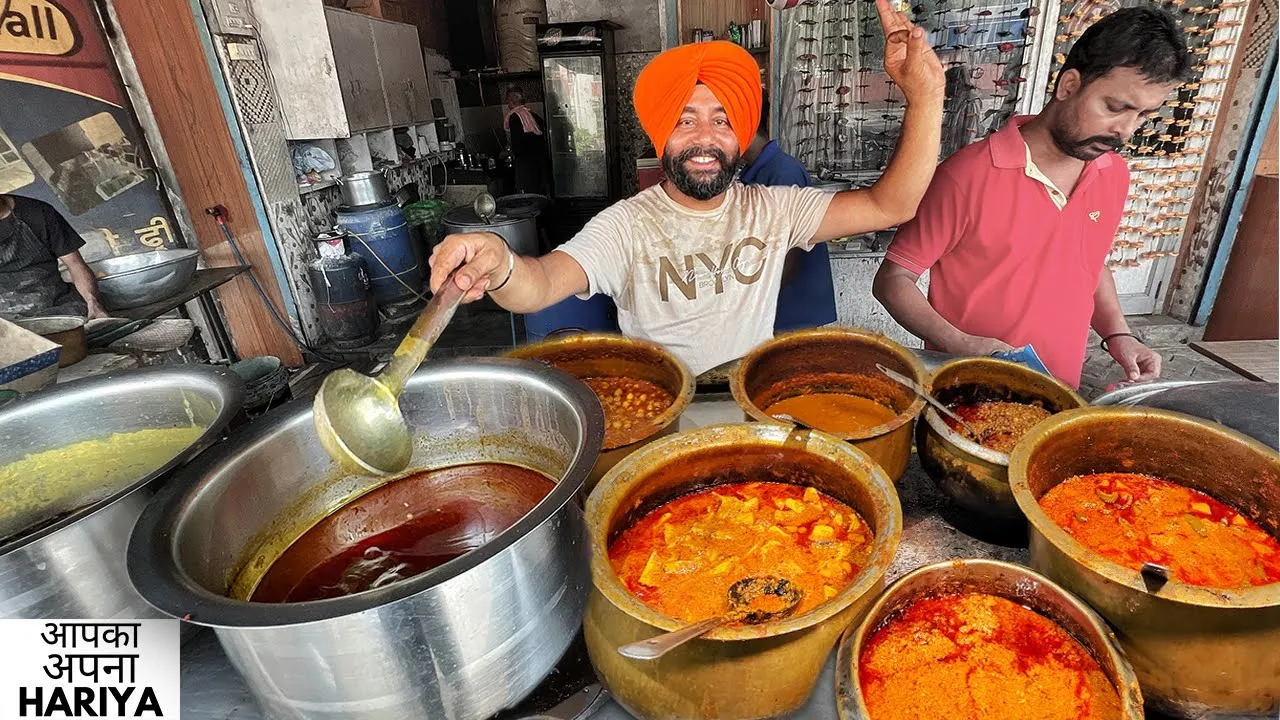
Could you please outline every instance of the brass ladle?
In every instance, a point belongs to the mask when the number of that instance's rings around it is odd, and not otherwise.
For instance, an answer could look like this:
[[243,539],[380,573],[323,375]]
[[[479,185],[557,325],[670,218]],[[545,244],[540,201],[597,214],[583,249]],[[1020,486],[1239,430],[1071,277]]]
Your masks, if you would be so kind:
[[[789,616],[799,604],[802,598],[802,591],[784,578],[763,576],[742,578],[728,588],[729,612],[721,616],[707,619],[677,630],[619,647],[618,652],[625,657],[637,660],[654,660],[681,645],[730,622],[754,625]],[[784,607],[778,610],[751,609],[750,605],[753,601],[768,594],[782,598],[786,603]]]
[[391,475],[407,469],[412,453],[412,442],[409,430],[398,405],[398,398],[409,378],[417,369],[454,314],[465,293],[454,281],[455,272],[449,275],[397,348],[386,368],[376,378],[364,375],[347,368],[336,370],[326,377],[313,402],[314,424],[322,444],[331,457],[349,472],[379,476]]

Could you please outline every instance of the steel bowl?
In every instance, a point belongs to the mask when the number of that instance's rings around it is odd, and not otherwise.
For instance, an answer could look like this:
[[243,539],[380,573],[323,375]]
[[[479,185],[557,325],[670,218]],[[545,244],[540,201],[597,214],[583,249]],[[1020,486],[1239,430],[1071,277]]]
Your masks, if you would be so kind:
[[1115,630],[1139,680],[1148,706],[1177,717],[1276,717],[1280,699],[1280,584],[1230,590],[1196,587],[1173,580],[1163,584],[1148,584],[1138,570],[1117,564],[1084,546],[1057,526],[1042,509],[1038,500],[1058,483],[1077,475],[1105,472],[1146,473],[1205,492],[1251,518],[1272,535],[1280,538],[1280,454],[1251,438],[1211,422],[1164,410],[1112,407],[1065,411],[1037,425],[1012,453],[1008,476],[1015,499],[1029,522],[1031,566],[1084,600],[1108,621]]
[[[1024,522],[1008,483],[1009,455],[983,446],[952,430],[933,407],[927,407],[917,428],[916,447],[923,468],[943,493],[956,505],[997,522]],[[1040,405],[1052,413],[1087,406],[1087,402],[1068,386],[1056,379],[1017,363],[991,358],[965,358],[945,363],[934,372],[932,386],[933,395],[947,406],[988,401],[1006,401]]]
[[567,374],[542,366],[503,358],[431,362],[411,377],[398,402],[415,436],[412,469],[433,469],[478,462],[511,462],[559,479],[551,493],[519,521],[485,545],[422,574],[369,591],[326,600],[288,603],[261,603],[232,598],[233,584],[251,588],[283,552],[322,518],[385,482],[382,478],[349,477],[333,463],[314,432],[310,399],[295,401],[262,417],[179,473],[140,517],[129,548],[129,574],[141,594],[163,613],[214,628],[225,651],[267,717],[320,719],[438,718],[480,720],[517,703],[551,671],[579,630],[590,582],[583,511],[574,500],[595,461],[602,433],[602,413],[590,390]]
[[941,593],[980,593],[1006,598],[1038,613],[1055,622],[1084,645],[1117,690],[1124,720],[1143,720],[1143,700],[1137,680],[1128,662],[1118,648],[1116,638],[1101,618],[1081,601],[1047,578],[1018,565],[988,559],[959,559],[921,567],[896,581],[878,598],[858,624],[850,628],[840,642],[836,665],[837,711],[841,720],[871,720],[860,686],[858,667],[864,646],[875,631],[897,611],[917,599]]
[[[0,408],[0,468],[33,453],[55,450],[85,441],[106,439],[116,433],[193,425],[204,428],[196,440],[169,458],[157,457],[152,470],[134,475],[115,472],[105,456],[85,457],[75,470],[80,481],[73,487],[48,486],[39,506],[23,509],[23,519],[0,533],[0,549],[0,618],[102,619],[107,618],[163,618],[134,590],[126,570],[126,547],[135,522],[162,478],[215,441],[242,403],[242,383],[231,373],[205,366],[186,365],[136,370],[78,380],[19,400]],[[0,524],[17,520],[13,514],[0,518]]]
[[1093,401],[1094,406],[1117,405],[1151,407],[1176,411],[1216,422],[1250,436],[1276,450],[1280,450],[1280,388],[1277,384],[1245,380],[1225,380],[1221,381],[1158,381],[1129,385],[1104,394]]
[[783,334],[756,347],[738,364],[731,377],[732,396],[750,420],[777,423],[764,409],[781,400],[811,392],[845,392],[874,400],[898,412],[891,421],[861,433],[836,435],[871,456],[895,482],[904,474],[911,454],[913,425],[925,402],[912,391],[890,379],[875,367],[879,363],[910,378],[927,389],[930,378],[920,361],[912,352],[879,334],[852,328],[826,327]]
[[[584,623],[585,640],[594,667],[614,698],[637,717],[734,720],[783,716],[798,710],[808,699],[838,637],[884,587],[884,577],[897,550],[903,526],[901,504],[891,479],[867,454],[831,435],[764,422],[709,426],[664,438],[629,456],[610,471],[587,501],[587,521],[591,539],[591,569],[594,586]],[[814,487],[855,508],[876,533],[872,553],[862,571],[834,597],[806,613],[759,625],[719,628],[652,661],[631,660],[618,653],[618,647],[685,626],[684,622],[658,613],[630,593],[614,573],[608,555],[609,544],[644,513],[690,490],[753,480],[785,482]]]
[[676,433],[682,415],[692,401],[695,391],[694,379],[686,365],[672,353],[656,343],[607,333],[575,333],[516,348],[508,353],[508,357],[542,362],[567,372],[580,379],[599,377],[627,377],[655,383],[676,398],[672,406],[655,418],[648,434],[636,441],[619,447],[603,448],[584,489],[589,494],[602,477],[621,460],[654,440]]
[[88,264],[98,279],[100,297],[107,309],[128,309],[142,306],[168,298],[181,292],[190,282],[195,274],[200,251],[192,249],[158,250],[104,259]]

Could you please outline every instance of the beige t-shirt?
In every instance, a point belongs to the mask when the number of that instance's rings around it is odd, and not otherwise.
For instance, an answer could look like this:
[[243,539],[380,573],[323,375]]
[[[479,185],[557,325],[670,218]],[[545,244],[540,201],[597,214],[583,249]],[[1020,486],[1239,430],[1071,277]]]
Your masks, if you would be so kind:
[[660,343],[682,359],[695,375],[741,356],[771,337],[785,256],[792,247],[809,247],[834,194],[811,188],[750,186],[732,183],[720,208],[699,212],[679,205],[658,184],[597,214],[575,238],[559,248],[580,263],[590,281],[587,297],[601,292],[612,297],[617,305],[619,325],[623,334]]

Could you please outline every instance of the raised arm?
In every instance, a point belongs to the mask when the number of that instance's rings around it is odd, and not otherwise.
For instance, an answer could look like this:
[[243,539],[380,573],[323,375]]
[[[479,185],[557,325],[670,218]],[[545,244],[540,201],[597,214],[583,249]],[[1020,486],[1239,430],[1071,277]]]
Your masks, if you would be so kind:
[[922,28],[914,26],[903,13],[893,11],[887,0],[876,0],[885,37],[885,70],[904,93],[906,105],[900,138],[891,161],[879,180],[869,188],[842,192],[834,197],[814,240],[823,241],[893,227],[913,217],[933,175],[939,155],[943,103],[945,96],[945,73]]

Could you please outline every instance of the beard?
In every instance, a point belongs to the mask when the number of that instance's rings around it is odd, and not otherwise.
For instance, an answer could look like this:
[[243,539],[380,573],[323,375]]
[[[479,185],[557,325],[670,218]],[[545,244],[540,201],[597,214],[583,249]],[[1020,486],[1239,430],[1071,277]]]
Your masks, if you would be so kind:
[[[703,201],[711,200],[725,192],[736,177],[742,154],[736,152],[731,160],[724,152],[717,148],[690,147],[677,155],[665,154],[662,161],[664,172],[680,192],[696,200]],[[719,164],[719,170],[712,176],[706,178],[703,172],[701,180],[687,169],[687,163],[696,155],[707,155],[715,158]]]
[[1090,136],[1082,139],[1074,137],[1069,129],[1070,122],[1058,122],[1051,125],[1049,129],[1052,140],[1061,152],[1070,157],[1086,162],[1094,160],[1108,151],[1120,151],[1124,145],[1124,140],[1110,135],[1102,135]]

